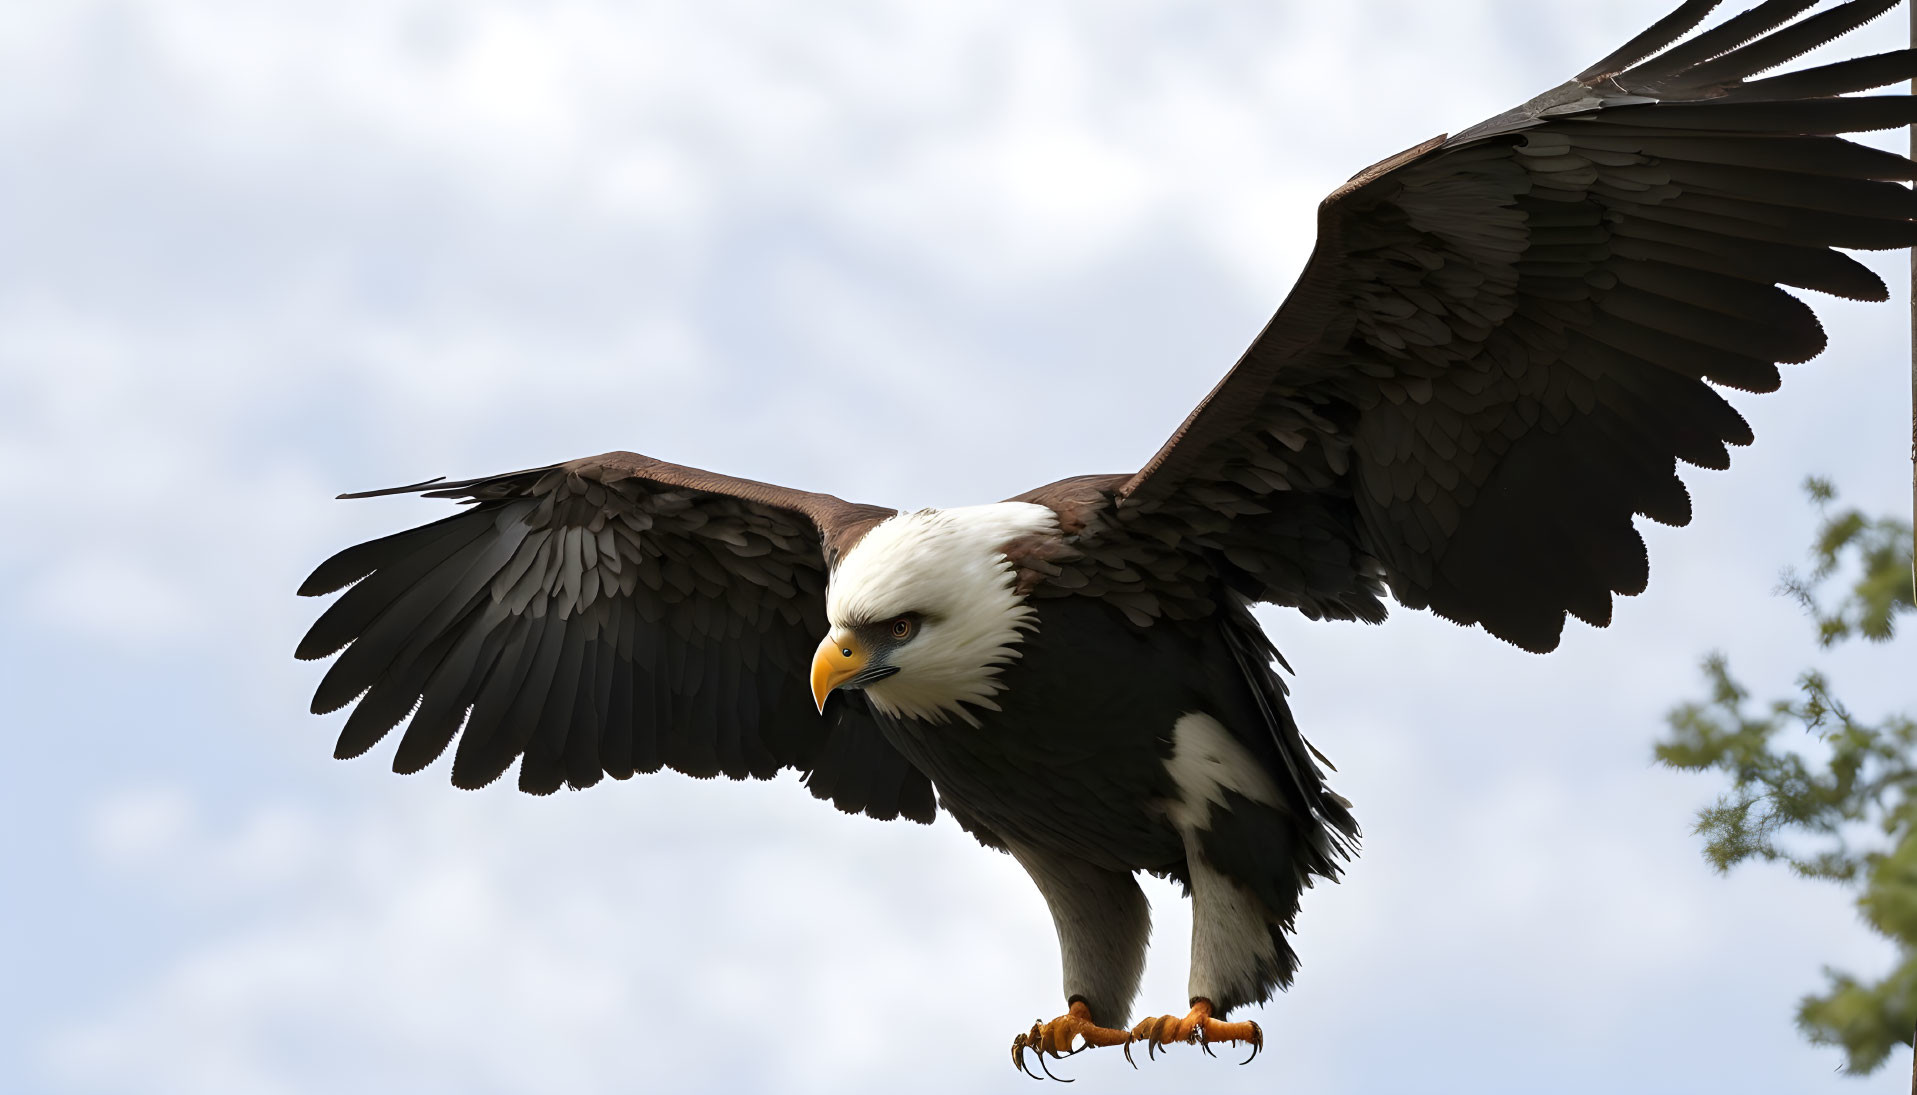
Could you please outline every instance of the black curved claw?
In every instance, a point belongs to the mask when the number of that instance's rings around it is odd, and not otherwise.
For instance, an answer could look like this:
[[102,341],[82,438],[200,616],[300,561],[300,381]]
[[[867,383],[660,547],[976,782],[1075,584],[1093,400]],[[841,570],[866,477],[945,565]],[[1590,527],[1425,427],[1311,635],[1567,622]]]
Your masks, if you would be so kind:
[[1136,1070],[1138,1067],[1131,1054],[1131,1046],[1132,1038],[1128,1038],[1126,1042],[1122,1044],[1123,1053],[1127,1062]]
[[1251,1040],[1252,1044],[1252,1052],[1244,1061],[1240,1062],[1241,1067],[1250,1063],[1262,1050],[1263,1040],[1262,1030],[1256,1022],[1251,1021],[1253,1036]]
[[[1075,1082],[1075,1078],[1060,1078],[1050,1072],[1045,1060],[1046,1054],[1041,1047],[1036,1054],[1041,1069],[1047,1077],[1059,1082]],[[1066,1056],[1054,1050],[1053,1055],[1061,1057]]]
[[1195,1038],[1194,1041],[1206,1055],[1216,1058],[1216,1054],[1211,1049],[1208,1041],[1201,1038]]
[[[1016,1069],[1036,1080],[1043,1082],[1043,1077],[1031,1071],[1024,1057],[1024,1052],[1028,1045],[1028,1034],[1018,1034],[1014,1039],[1011,1050],[1012,1058]],[[1040,1058],[1042,1063],[1042,1052]]]

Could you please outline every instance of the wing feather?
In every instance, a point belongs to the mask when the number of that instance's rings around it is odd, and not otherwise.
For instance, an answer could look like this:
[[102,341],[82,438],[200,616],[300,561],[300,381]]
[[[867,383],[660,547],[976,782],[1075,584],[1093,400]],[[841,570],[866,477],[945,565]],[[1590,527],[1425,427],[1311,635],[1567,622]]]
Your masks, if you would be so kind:
[[1690,84],[1709,86],[1732,83],[1788,62],[1817,47],[1832,41],[1875,19],[1896,6],[1901,0],[1854,0],[1811,16],[1698,65],[1688,73]]
[[1762,3],[1656,55],[1631,69],[1620,82],[1649,84],[1678,75],[1739,48],[1815,6],[1818,0],[1767,0]]
[[417,772],[455,744],[451,778],[458,787],[484,787],[518,764],[518,787],[536,795],[669,767],[694,775],[766,778],[796,768],[844,809],[930,821],[931,786],[886,744],[861,702],[835,704],[830,719],[813,712],[806,681],[812,647],[824,629],[823,572],[840,539],[890,512],[616,453],[561,465],[460,482],[435,481],[370,494],[417,492],[470,502],[466,513],[340,551],[316,570],[301,592],[318,595],[350,585],[298,645],[301,658],[339,654],[315,692],[315,710],[331,711],[359,699],[341,732],[336,756],[361,756],[409,717],[394,758],[396,771]]
[[1904,49],[1745,83],[1731,94],[1738,99],[1791,99],[1841,95],[1883,87],[1917,78],[1917,50]]
[[1917,97],[1857,94],[1917,76],[1917,51],[1900,50],[1747,81],[1877,18],[1895,0],[1854,0],[1814,13],[1804,0],[1769,0],[1688,37],[1714,5],[1693,0],[1570,82],[1450,138],[1427,142],[1359,173],[1320,207],[1318,244],[1299,284],[1237,364],[1140,472],[1091,487],[1076,479],[1024,496],[1081,515],[1075,552],[1040,594],[1119,596],[1134,621],[1196,617],[1216,608],[1218,582],[1240,595],[1325,616],[1378,620],[1383,592],[1540,652],[1556,646],[1567,614],[1601,625],[1611,618],[1613,597],[1643,590],[1649,567],[1635,516],[1681,526],[1692,512],[1676,463],[1722,468],[1751,431],[1712,385],[1769,393],[1782,383],[1778,364],[1808,361],[1827,344],[1815,311],[1783,285],[1866,301],[1889,297],[1881,279],[1839,249],[1892,249],[1917,245],[1917,164],[1842,136],[1917,123]]

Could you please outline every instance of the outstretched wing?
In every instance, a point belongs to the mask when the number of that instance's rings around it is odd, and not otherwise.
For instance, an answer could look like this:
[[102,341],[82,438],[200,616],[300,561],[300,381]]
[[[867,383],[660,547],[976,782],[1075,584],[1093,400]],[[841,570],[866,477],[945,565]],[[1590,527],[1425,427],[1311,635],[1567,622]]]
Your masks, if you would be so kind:
[[1692,512],[1675,463],[1728,467],[1727,446],[1751,442],[1749,427],[1710,384],[1766,393],[1780,385],[1776,363],[1808,361],[1826,345],[1817,317],[1785,285],[1866,301],[1887,299],[1881,280],[1836,248],[1889,249],[1917,243],[1912,162],[1838,137],[1917,121],[1911,96],[1849,96],[1917,75],[1917,53],[1902,50],[1763,79],[1751,79],[1894,8],[1896,0],[1856,0],[1798,20],[1815,0],[1771,0],[1674,46],[1715,4],[1695,0],[1560,88],[1449,139],[1438,138],[1365,170],[1322,203],[1317,248],[1297,286],[1241,360],[1140,473],[1106,491],[1112,519],[1138,533],[1127,542],[1201,550],[1243,595],[1333,616],[1376,616],[1379,577],[1397,598],[1539,652],[1555,648],[1567,612],[1602,627],[1617,595],[1641,592],[1649,567],[1632,515],[1683,526]]
[[471,789],[492,782],[518,758],[520,789],[539,794],[668,767],[697,777],[770,778],[784,768],[800,769],[812,791],[849,812],[930,822],[935,810],[929,781],[889,746],[857,696],[815,711],[806,682],[811,652],[824,632],[827,553],[891,511],[686,468],[627,453],[610,454],[455,484],[437,481],[368,494],[414,493],[469,500],[471,508],[443,520],[346,549],[319,566],[298,592],[311,597],[352,585],[313,625],[295,654],[313,660],[345,649],[318,686],[312,710],[324,714],[358,700],[338,740],[337,757],[360,756],[410,715],[395,756],[394,770],[408,774],[429,765],[458,736],[452,782]]

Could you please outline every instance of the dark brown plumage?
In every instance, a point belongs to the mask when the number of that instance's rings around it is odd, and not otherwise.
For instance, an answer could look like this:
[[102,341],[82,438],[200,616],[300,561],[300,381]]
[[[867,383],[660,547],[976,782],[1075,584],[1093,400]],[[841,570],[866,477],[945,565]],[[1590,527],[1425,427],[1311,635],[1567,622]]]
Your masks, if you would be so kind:
[[451,773],[458,787],[483,787],[520,758],[520,789],[541,794],[668,767],[697,777],[769,778],[784,768],[799,768],[813,792],[852,813],[932,820],[931,785],[887,747],[865,710],[844,705],[823,722],[799,686],[824,623],[825,559],[840,543],[893,511],[690,469],[630,454],[610,455],[454,484],[437,481],[347,497],[414,491],[473,502],[466,513],[342,551],[317,569],[299,593],[317,596],[356,582],[313,626],[295,653],[302,659],[323,658],[348,644],[314,694],[313,712],[325,714],[359,698],[334,755],[358,757],[411,715],[394,759],[394,771],[412,773],[436,760],[465,724]]
[[[1148,464],[1112,495],[1126,520],[1215,521],[1219,512],[1317,508],[1321,523],[1339,529],[1354,561],[1342,584],[1273,583],[1246,572],[1247,595],[1278,602],[1336,595],[1348,603],[1300,605],[1333,616],[1358,615],[1368,556],[1398,601],[1485,629],[1530,651],[1553,650],[1567,612],[1600,627],[1610,619],[1612,593],[1641,593],[1649,570],[1631,515],[1686,525],[1691,509],[1675,463],[1726,468],[1727,449],[1753,440],[1742,418],[1703,380],[1760,393],[1779,386],[1776,363],[1808,361],[1826,342],[1814,314],[1779,284],[1872,301],[1888,297],[1880,279],[1833,247],[1884,249],[1917,243],[1911,162],[1833,135],[1909,124],[1917,114],[1912,98],[1790,99],[1879,86],[1917,73],[1910,50],[1741,85],[1738,78],[1786,60],[1894,5],[1873,0],[1845,5],[1708,60],[1811,5],[1767,3],[1680,48],[1620,71],[1624,59],[1669,43],[1663,24],[1572,83],[1449,140],[1433,140],[1362,172],[1320,207],[1318,246],[1297,287],[1238,364]],[[1219,552],[1251,559],[1273,541],[1263,511],[1209,536]],[[1670,26],[1691,26],[1712,4],[1687,4]]]

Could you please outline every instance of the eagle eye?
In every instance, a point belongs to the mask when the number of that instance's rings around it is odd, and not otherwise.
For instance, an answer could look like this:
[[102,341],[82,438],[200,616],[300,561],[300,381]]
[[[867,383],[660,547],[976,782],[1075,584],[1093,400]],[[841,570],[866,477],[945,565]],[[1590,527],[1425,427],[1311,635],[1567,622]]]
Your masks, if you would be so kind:
[[916,622],[909,616],[902,616],[893,620],[889,626],[891,637],[899,641],[903,641],[912,637],[917,628]]

